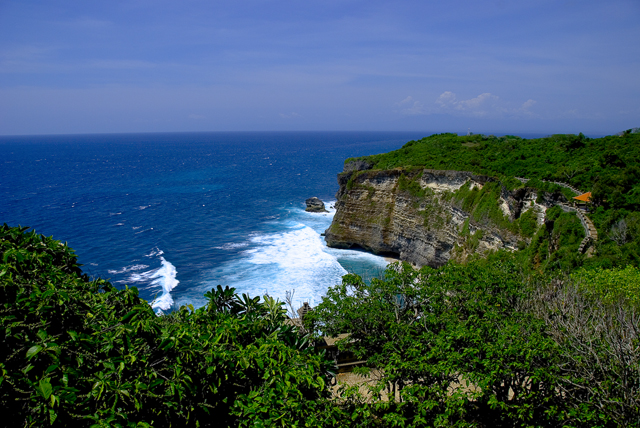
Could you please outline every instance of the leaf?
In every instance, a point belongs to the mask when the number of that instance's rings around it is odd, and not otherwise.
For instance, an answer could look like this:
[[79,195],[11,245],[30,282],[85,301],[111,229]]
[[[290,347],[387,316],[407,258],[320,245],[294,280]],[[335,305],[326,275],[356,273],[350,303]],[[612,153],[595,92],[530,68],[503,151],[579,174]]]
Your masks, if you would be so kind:
[[40,345],[33,345],[27,352],[26,356],[29,360],[30,359],[42,350],[44,348]]
[[37,391],[46,399],[49,399],[53,391],[53,389],[49,381],[49,379],[40,379],[38,387],[36,387]]
[[125,322],[130,318],[137,313],[137,309],[135,309],[129,312],[122,318],[122,322]]

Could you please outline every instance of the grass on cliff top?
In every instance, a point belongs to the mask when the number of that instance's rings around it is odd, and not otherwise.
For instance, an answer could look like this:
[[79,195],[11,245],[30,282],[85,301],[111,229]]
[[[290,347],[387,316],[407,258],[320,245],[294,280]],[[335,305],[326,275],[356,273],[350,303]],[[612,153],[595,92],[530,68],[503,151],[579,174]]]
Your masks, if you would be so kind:
[[520,177],[566,182],[581,190],[593,192],[594,202],[607,207],[624,208],[634,211],[640,211],[640,133],[628,131],[620,135],[591,139],[583,135],[559,134],[537,139],[524,139],[514,136],[501,137],[478,135],[460,136],[451,133],[437,134],[415,141],[409,141],[400,149],[387,153],[360,158],[372,164],[374,169],[387,169],[418,166],[432,169],[469,171],[503,178]]

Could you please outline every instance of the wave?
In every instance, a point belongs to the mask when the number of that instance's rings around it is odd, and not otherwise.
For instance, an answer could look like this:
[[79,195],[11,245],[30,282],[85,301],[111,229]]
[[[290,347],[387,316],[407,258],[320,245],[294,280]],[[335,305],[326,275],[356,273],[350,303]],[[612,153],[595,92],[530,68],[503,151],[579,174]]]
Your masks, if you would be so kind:
[[145,257],[153,257],[162,255],[164,252],[158,248],[157,247],[153,249],[149,254],[145,255]]
[[[335,213],[335,201],[324,202],[329,213],[308,213],[302,207],[284,209],[289,213],[281,219],[265,224],[265,230],[248,234],[242,240],[223,244],[214,248],[235,253],[229,260],[204,273],[198,281],[199,286],[181,290],[175,297],[177,306],[191,303],[197,307],[207,304],[202,294],[218,285],[234,287],[237,293],[246,293],[253,297],[267,294],[284,302],[288,292],[294,292],[293,301],[294,307],[299,307],[304,302],[308,302],[313,306],[318,304],[329,288],[341,282],[343,276],[349,272],[357,273],[367,277],[377,276],[388,264],[384,258],[360,251],[328,248],[321,234],[329,227]],[[144,280],[150,282],[150,276],[145,276]]]
[[107,271],[111,274],[120,274],[125,273],[131,271],[135,271],[144,269],[150,267],[147,265],[141,264],[137,264],[127,267],[125,267],[119,270],[109,270]]
[[136,272],[150,267],[145,264],[137,264],[117,270],[109,270],[109,273],[118,275],[121,274],[129,273],[125,280],[113,281],[117,283],[135,284],[140,290],[150,294],[152,299],[151,304],[152,308],[158,312],[166,311],[171,309],[174,302],[170,292],[178,286],[180,281],[176,279],[177,271],[174,265],[161,256],[164,252],[156,247],[146,257],[159,257],[161,267],[142,272]]
[[[288,292],[294,292],[294,306],[299,306],[304,302],[309,302],[312,306],[319,303],[329,288],[341,282],[343,276],[348,273],[353,265],[362,266],[361,271],[382,271],[387,264],[384,258],[359,251],[347,250],[336,250],[327,247],[321,233],[329,227],[335,213],[335,201],[324,201],[329,213],[309,213],[300,207],[287,209],[287,218],[270,223],[270,228],[275,229],[272,233],[249,234],[242,242],[232,242],[216,248],[230,250],[247,247],[234,258],[209,272],[202,288],[197,289],[200,293],[219,285],[234,287],[238,293],[246,293],[252,296],[261,296],[266,294],[284,301]],[[194,291],[180,295],[180,304],[191,303],[203,305],[201,296]]]
[[158,286],[162,287],[162,294],[154,299],[151,305],[155,310],[165,311],[170,309],[174,303],[170,292],[179,285],[179,280],[176,279],[177,271],[173,265],[160,256],[162,267],[156,270],[151,277],[153,280],[150,286]]
[[214,249],[227,250],[231,250],[248,247],[249,243],[247,242],[243,242],[239,243],[228,243],[221,246],[213,247]]
[[[266,294],[284,301],[288,292],[295,291],[294,302],[298,307],[303,302],[308,302],[312,305],[319,303],[328,288],[340,282],[341,277],[348,272],[341,266],[336,257],[326,252],[326,246],[319,233],[312,228],[301,223],[289,223],[285,225],[285,232],[258,235],[250,238],[244,245],[250,248],[240,252],[238,257],[211,271],[203,292],[218,284],[234,287],[238,293],[246,293],[252,296],[261,296]],[[190,296],[192,303],[195,296]]]

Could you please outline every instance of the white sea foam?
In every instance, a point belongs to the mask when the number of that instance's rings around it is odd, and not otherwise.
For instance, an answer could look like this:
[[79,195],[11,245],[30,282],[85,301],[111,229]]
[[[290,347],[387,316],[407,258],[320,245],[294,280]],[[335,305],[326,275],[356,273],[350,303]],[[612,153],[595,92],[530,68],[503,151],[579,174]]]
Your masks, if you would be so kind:
[[231,250],[248,247],[249,243],[247,242],[243,242],[239,243],[228,243],[221,246],[213,247],[216,249],[227,250]]
[[212,272],[213,279],[207,288],[217,284],[228,285],[236,288],[237,292],[257,296],[267,294],[284,301],[287,291],[295,291],[294,302],[298,305],[306,301],[313,305],[318,303],[328,288],[340,282],[341,277],[347,273],[335,257],[325,251],[326,247],[320,235],[310,227],[300,223],[289,223],[286,232],[260,235],[250,238],[248,244],[251,248],[241,252],[241,258],[228,263]]
[[148,265],[141,264],[137,264],[127,267],[125,267],[119,270],[109,270],[107,271],[111,274],[120,274],[125,273],[131,271],[135,271],[145,269],[149,267]]
[[158,256],[164,254],[164,252],[158,248],[157,247],[153,249],[149,254],[145,255],[145,257],[153,257]]
[[117,270],[108,270],[112,274],[120,274],[129,273],[125,280],[114,281],[114,283],[136,284],[140,290],[153,290],[152,295],[156,298],[150,303],[152,308],[160,312],[168,310],[172,307],[173,303],[171,292],[180,283],[176,278],[177,272],[175,266],[161,256],[162,250],[156,248],[146,257],[152,257],[159,256],[161,266],[144,272],[139,272],[149,267],[149,265],[143,264],[137,264]]
[[153,286],[162,286],[162,294],[151,303],[152,308],[162,311],[170,309],[173,304],[173,299],[170,293],[180,282],[176,279],[177,271],[173,265],[160,256],[162,267],[156,270],[151,277],[153,280],[151,284]]
[[230,261],[219,266],[209,273],[209,279],[197,290],[182,292],[177,302],[179,305],[191,303],[198,307],[206,303],[201,294],[219,284],[236,288],[236,293],[246,293],[252,296],[270,295],[284,301],[287,291],[295,291],[294,306],[300,306],[304,301],[309,302],[312,306],[318,304],[329,288],[341,282],[342,276],[348,273],[343,265],[350,267],[355,266],[364,273],[368,271],[381,271],[388,265],[384,258],[360,251],[331,249],[327,247],[320,233],[328,228],[335,213],[334,205],[336,201],[324,202],[330,213],[307,213],[302,207],[291,209],[287,220],[272,222],[280,231],[272,233],[250,234],[244,242],[226,244],[219,248],[230,249],[246,248]]

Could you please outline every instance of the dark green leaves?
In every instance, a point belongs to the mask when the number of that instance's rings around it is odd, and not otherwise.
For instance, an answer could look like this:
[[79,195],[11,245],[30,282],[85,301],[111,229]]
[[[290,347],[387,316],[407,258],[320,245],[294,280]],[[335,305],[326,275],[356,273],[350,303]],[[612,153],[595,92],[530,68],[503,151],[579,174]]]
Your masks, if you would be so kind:
[[10,228],[6,225],[0,228],[0,296],[0,407],[6,420],[16,421],[18,426],[168,426],[248,426],[258,419],[265,424],[299,425],[325,403],[328,392],[324,378],[329,364],[294,327],[284,324],[286,317],[281,303],[267,296],[262,303],[258,297],[238,296],[232,288],[219,286],[207,294],[209,306],[195,310],[187,307],[159,318],[147,303],[139,298],[135,288],[117,289],[103,280],[90,281],[79,269],[73,251],[59,242],[20,228]]

